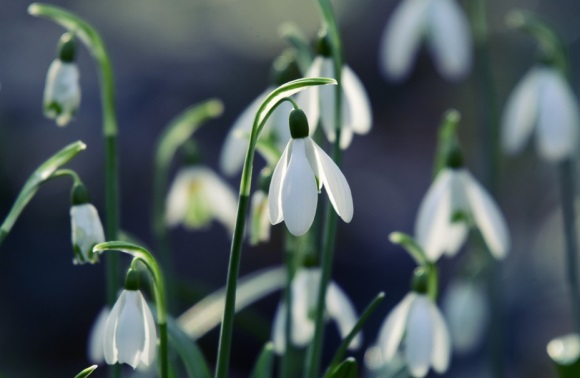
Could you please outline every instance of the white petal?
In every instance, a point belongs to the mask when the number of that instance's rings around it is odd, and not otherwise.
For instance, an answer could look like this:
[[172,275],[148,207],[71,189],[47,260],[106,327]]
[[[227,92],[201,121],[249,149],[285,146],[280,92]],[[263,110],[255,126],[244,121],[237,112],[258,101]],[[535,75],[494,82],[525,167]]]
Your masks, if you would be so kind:
[[501,137],[503,149],[509,154],[514,154],[519,152],[525,144],[529,137],[533,129],[537,116],[539,93],[539,87],[541,75],[541,70],[537,69],[531,69],[517,85],[508,98],[502,117],[502,130]]
[[75,63],[71,63],[63,62],[59,59],[55,59],[50,66],[48,71],[43,100],[45,116],[49,118],[55,118],[58,126],[65,126],[74,116],[80,104],[81,94],[79,82],[79,74],[78,69]]
[[494,258],[500,259],[505,257],[510,247],[510,239],[506,223],[497,205],[493,199],[470,174],[468,171],[462,172],[466,193],[474,220]]
[[386,77],[392,80],[397,81],[404,79],[410,72],[414,59],[425,31],[427,14],[426,12],[430,2],[427,0],[404,0],[395,10],[382,35],[380,53],[380,64],[383,72]]
[[89,203],[78,205],[73,205],[70,210],[71,218],[72,240],[73,246],[78,247],[82,255],[84,261],[80,261],[79,258],[75,258],[75,263],[89,262],[93,262],[97,260],[97,258],[93,257],[92,248],[97,244],[105,241],[104,230],[97,211],[95,207]]
[[569,85],[561,74],[554,69],[550,68],[545,68],[540,93],[537,138],[537,142],[540,153],[545,159],[552,161],[559,161],[566,158],[573,158],[577,148],[578,130],[580,123],[579,111],[577,105],[577,101]]
[[423,377],[427,374],[432,358],[434,343],[434,327],[431,308],[432,304],[427,296],[423,295],[417,295],[410,308],[407,323],[407,327],[405,351],[405,358],[411,375],[415,377]]
[[125,300],[124,305],[120,311],[115,338],[117,346],[119,363],[126,363],[135,369],[139,363],[145,343],[145,325],[141,310],[141,305],[138,291],[125,290]]
[[307,345],[312,340],[314,333],[314,313],[316,306],[318,293],[320,285],[321,273],[320,269],[316,268],[303,268],[296,272],[291,285],[292,295],[292,322],[291,326],[292,330],[292,344],[303,347]]
[[431,363],[435,371],[439,373],[443,373],[448,369],[451,349],[450,338],[448,329],[444,319],[436,305],[433,302],[429,301],[431,316],[433,327],[433,345],[431,359]]
[[180,171],[176,176],[171,186],[167,196],[165,211],[165,220],[168,226],[173,227],[179,225],[185,219],[187,211],[189,199],[188,189],[191,179],[188,174],[183,174],[187,171]]
[[347,181],[345,177],[333,160],[310,138],[305,138],[305,141],[308,160],[313,170],[318,173],[319,180],[326,190],[328,194],[330,201],[338,215],[347,223],[351,221],[353,216],[353,203],[351,191]]
[[88,358],[92,363],[99,364],[104,361],[104,342],[105,328],[110,311],[106,305],[99,313],[92,326],[89,337],[88,350]]
[[304,137],[303,139],[294,139],[286,174],[282,182],[282,207],[284,219],[289,231],[296,236],[300,236],[307,232],[313,222],[316,212],[318,195],[315,177],[306,157]]
[[464,12],[454,0],[438,0],[432,2],[429,11],[429,22],[428,39],[436,65],[441,75],[450,80],[454,80],[462,78],[470,71],[472,55],[472,39],[470,25]]
[[406,327],[408,314],[412,303],[417,295],[412,292],[406,295],[401,302],[398,303],[389,314],[382,325],[378,335],[378,343],[381,347],[384,360],[388,362],[395,356],[402,339]]
[[239,172],[243,164],[248,147],[249,139],[255,116],[264,98],[274,89],[270,87],[256,98],[250,104],[238,117],[234,123],[227,136],[221,151],[220,160],[220,168],[224,174],[231,176]]
[[[306,115],[309,122],[309,135],[313,135],[317,127],[320,116],[320,101],[319,90],[326,86],[314,86],[306,89],[297,94],[296,98],[296,102]],[[305,77],[322,77],[321,72],[323,61],[323,57],[317,56],[313,61],[310,67],[304,76]]]
[[[331,318],[335,320],[341,336],[344,339],[353,329],[357,321],[358,317],[353,304],[348,297],[336,283],[330,282],[327,288],[326,299],[326,310]],[[349,349],[354,350],[358,349],[362,343],[362,334],[360,331],[351,342],[349,345]]]
[[116,334],[120,314],[125,302],[126,291],[123,290],[114,305],[106,321],[103,344],[103,350],[106,363],[110,365],[115,364],[118,360],[118,352]]
[[[320,121],[327,137],[330,142],[334,142],[336,135],[336,117],[335,113],[336,101],[336,88],[329,86],[319,87],[320,113]],[[321,73],[322,77],[334,77],[334,66],[331,58],[321,58],[322,61],[321,66]]]
[[141,302],[141,310],[144,322],[145,338],[144,347],[142,351],[141,358],[141,362],[140,366],[144,365],[148,367],[155,361],[157,345],[157,339],[156,324],[154,320],[153,316],[149,307],[141,292],[137,291],[138,296],[140,297],[139,301]]
[[270,184],[268,197],[269,207],[269,211],[268,213],[270,221],[273,225],[280,223],[284,218],[282,208],[282,198],[281,194],[282,190],[282,181],[286,175],[289,156],[289,151],[292,146],[292,140],[290,140],[274,170]]
[[369,98],[361,81],[348,65],[344,65],[342,72],[342,83],[344,104],[343,109],[345,113],[343,120],[346,127],[351,129],[358,134],[365,134],[369,132],[372,124],[372,115]]
[[207,206],[213,217],[224,225],[232,236],[233,234],[236,221],[238,202],[236,196],[230,186],[211,170],[204,167],[199,167],[201,175],[200,179],[203,183],[203,196],[206,200]]
[[285,353],[286,339],[285,335],[286,317],[286,307],[282,301],[277,307],[273,323],[272,336],[274,348],[275,352],[279,355],[283,355]]

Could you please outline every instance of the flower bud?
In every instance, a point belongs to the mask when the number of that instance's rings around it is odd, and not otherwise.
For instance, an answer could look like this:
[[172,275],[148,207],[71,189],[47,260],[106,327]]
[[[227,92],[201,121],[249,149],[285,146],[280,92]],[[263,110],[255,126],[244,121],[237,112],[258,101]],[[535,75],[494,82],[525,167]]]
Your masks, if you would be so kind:
[[289,123],[291,135],[293,139],[306,138],[309,134],[309,130],[308,121],[306,116],[304,112],[300,109],[295,109],[290,112]]

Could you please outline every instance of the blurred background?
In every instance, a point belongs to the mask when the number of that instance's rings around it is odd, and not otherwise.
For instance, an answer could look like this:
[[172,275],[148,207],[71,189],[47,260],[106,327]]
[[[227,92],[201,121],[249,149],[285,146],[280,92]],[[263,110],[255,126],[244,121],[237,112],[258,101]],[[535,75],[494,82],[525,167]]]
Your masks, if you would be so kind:
[[[240,112],[269,85],[268,73],[273,60],[289,45],[277,35],[280,24],[293,21],[311,39],[320,27],[320,14],[315,0],[272,1],[264,0],[99,0],[52,1],[80,15],[100,32],[108,48],[114,68],[120,136],[121,226],[152,246],[150,225],[153,148],[167,121],[187,107],[212,97],[222,99],[225,109],[223,116],[201,128],[195,135],[208,165],[216,169],[223,138]],[[356,212],[351,224],[339,223],[333,279],[349,294],[360,312],[379,291],[386,291],[386,299],[364,328],[365,347],[354,355],[362,362],[367,347],[373,344],[384,317],[407,292],[414,263],[402,249],[389,243],[388,234],[396,230],[411,233],[419,203],[431,182],[437,130],[444,111],[453,107],[462,113],[460,132],[468,167],[477,178],[484,174],[482,141],[487,113],[477,66],[466,79],[452,84],[441,78],[424,48],[408,80],[396,85],[383,79],[378,68],[378,49],[382,30],[399,1],[335,0],[335,5],[344,42],[345,59],[366,86],[373,108],[374,124],[369,136],[357,136],[343,156],[343,170],[351,186]],[[73,266],[70,239],[69,197],[70,183],[63,179],[45,184],[25,210],[0,250],[0,374],[4,377],[71,377],[87,365],[86,340],[92,323],[104,303],[104,264]],[[555,377],[546,349],[548,340],[573,331],[566,288],[556,166],[541,161],[531,145],[520,157],[502,157],[496,197],[509,223],[514,248],[499,269],[503,333],[499,353],[506,377]],[[42,116],[42,98],[47,68],[55,56],[56,44],[63,30],[51,22],[27,15],[28,1],[0,1],[0,214],[4,218],[29,174],[49,156],[72,141],[83,140],[89,147],[69,165],[82,176],[100,213],[104,213],[104,160],[97,70],[85,48],[79,48],[78,61],[81,74],[82,104],[76,120],[63,129]],[[580,3],[570,0],[485,1],[488,14],[492,79],[500,111],[512,88],[533,64],[538,50],[532,38],[505,27],[505,13],[514,8],[531,10],[556,27],[570,50],[574,92],[580,92],[580,77],[574,70],[580,61]],[[225,285],[230,240],[222,226],[199,232],[171,231],[178,276],[208,293]],[[257,322],[253,331],[236,328],[231,376],[246,376],[269,333],[267,322]],[[276,226],[271,243],[243,250],[241,275],[282,263],[282,226]],[[454,355],[448,377],[488,377],[489,347],[484,339],[470,354]],[[441,260],[442,292],[471,253],[466,247],[456,259]],[[212,367],[216,356],[218,331],[210,332],[198,341]],[[276,293],[252,308],[262,319],[271,320],[280,296]],[[338,340],[334,328],[327,328],[328,354]],[[100,367],[94,377],[105,377],[105,369]],[[237,177],[229,181],[234,189],[240,184]],[[459,1],[467,9],[472,1]]]

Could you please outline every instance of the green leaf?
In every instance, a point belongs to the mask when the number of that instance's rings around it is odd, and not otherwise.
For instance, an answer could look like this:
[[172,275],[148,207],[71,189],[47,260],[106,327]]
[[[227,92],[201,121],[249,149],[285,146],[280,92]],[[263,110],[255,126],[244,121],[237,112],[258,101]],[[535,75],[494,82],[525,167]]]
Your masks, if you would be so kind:
[[330,374],[329,378],[358,378],[358,368],[355,358],[349,357],[344,361]]
[[267,342],[263,348],[256,362],[253,370],[250,377],[253,378],[269,378],[273,377],[273,369],[274,357],[275,357],[273,344],[271,342]]
[[194,378],[210,378],[211,374],[206,361],[201,351],[194,340],[190,339],[176,323],[173,319],[169,318],[167,323],[168,327],[168,341],[172,348],[178,353],[182,360],[189,377]]
[[78,374],[74,377],[77,378],[83,378],[87,377],[91,374],[92,374],[94,370],[99,366],[97,365],[93,365],[83,370]]
[[[186,334],[195,339],[199,338],[219,324],[223,316],[226,293],[225,287],[206,297],[181,315],[177,320],[179,326],[183,329]],[[235,308],[236,312],[241,310],[258,300],[285,286],[286,274],[284,267],[276,267],[274,268],[268,268],[239,279],[237,287]]]
[[86,149],[86,145],[80,140],[67,146],[55,154],[38,167],[31,175],[23,187],[11,209],[0,227],[0,245],[11,230],[14,224],[23,210],[33,197],[38,190],[41,184],[47,181],[59,168],[67,163],[81,151]]

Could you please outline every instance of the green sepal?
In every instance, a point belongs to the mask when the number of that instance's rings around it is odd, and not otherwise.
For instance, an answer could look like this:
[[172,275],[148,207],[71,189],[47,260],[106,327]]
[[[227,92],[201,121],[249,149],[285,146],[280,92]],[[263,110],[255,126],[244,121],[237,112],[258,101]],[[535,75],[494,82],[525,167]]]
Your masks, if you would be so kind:
[[576,334],[571,334],[556,338],[550,341],[547,346],[547,352],[553,363],[554,363],[559,378],[576,378],[580,376],[580,337]]
[[58,47],[58,54],[59,58],[62,62],[71,63],[75,61],[76,55],[76,41],[74,35],[68,32],[63,34],[59,40]]
[[72,190],[71,191],[71,202],[73,206],[76,205],[80,205],[85,204],[90,202],[90,198],[88,190],[84,184],[80,182],[76,182],[73,186]]
[[140,289],[140,274],[138,270],[133,268],[129,268],[126,275],[124,289],[132,291],[136,291]]
[[358,366],[356,360],[352,357],[350,357],[345,360],[332,371],[328,377],[331,378],[356,378],[359,376],[358,371]]
[[83,370],[74,377],[75,378],[85,378],[92,374],[94,371],[95,370],[97,369],[98,365],[93,365]]
[[264,346],[260,354],[257,359],[251,374],[249,378],[269,378],[274,376],[273,368],[275,355],[274,351],[274,347],[272,342],[267,342]]
[[67,146],[55,154],[38,167],[32,174],[26,182],[19,194],[9,213],[0,227],[0,245],[11,230],[14,224],[23,210],[33,197],[43,183],[50,179],[53,173],[72,159],[81,151],[86,149],[86,145],[80,140]]
[[413,291],[419,294],[426,294],[428,291],[428,286],[429,280],[427,271],[423,267],[419,267],[414,269],[412,278],[411,285]]
[[458,168],[463,166],[463,157],[459,148],[457,137],[457,131],[461,116],[459,112],[453,109],[449,109],[443,116],[438,134],[438,141],[437,150],[435,158],[435,164],[433,172],[433,177],[436,177],[439,172],[445,167]]
[[289,119],[289,124],[291,135],[293,139],[306,138],[309,134],[309,129],[308,120],[304,112],[300,109],[294,109],[290,112]]
[[328,34],[325,29],[319,33],[319,35],[317,40],[316,49],[317,55],[319,56],[326,57],[324,58],[332,57],[332,46],[329,35]]

